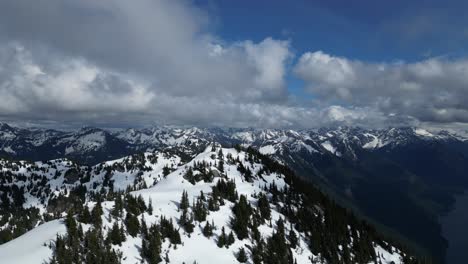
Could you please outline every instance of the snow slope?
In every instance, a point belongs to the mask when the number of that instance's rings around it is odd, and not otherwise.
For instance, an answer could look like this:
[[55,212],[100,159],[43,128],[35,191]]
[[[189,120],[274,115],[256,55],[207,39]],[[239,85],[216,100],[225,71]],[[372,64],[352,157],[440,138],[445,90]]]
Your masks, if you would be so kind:
[[52,250],[48,247],[49,243],[53,242],[57,235],[61,235],[66,233],[66,228],[62,221],[63,220],[53,220],[37,227],[23,235],[7,243],[0,245],[0,263],[17,264],[41,264],[52,256]]
[[[236,183],[236,189],[239,195],[245,195],[250,204],[255,207],[258,201],[256,194],[265,191],[264,187],[274,183],[280,189],[288,186],[283,175],[275,173],[258,173],[264,168],[263,164],[254,162],[245,152],[233,149],[223,148],[224,173],[220,172],[215,165],[220,163],[219,148],[214,149],[210,147],[185,164],[180,164],[180,159],[176,157],[165,156],[159,152],[156,164],[148,161],[155,154],[145,153],[143,162],[146,168],[143,174],[143,179],[148,182],[150,187],[131,192],[135,197],[141,196],[147,205],[151,202],[154,209],[152,214],[146,212],[138,216],[140,221],[145,221],[148,226],[159,221],[163,216],[172,220],[177,225],[180,216],[179,203],[183,190],[187,191],[190,202],[194,201],[202,192],[207,196],[219,179],[232,180]],[[195,222],[195,228],[193,233],[189,234],[180,229],[182,245],[173,246],[166,238],[162,246],[162,256],[167,256],[172,263],[238,263],[234,254],[242,247],[247,248],[254,245],[251,239],[236,240],[232,246],[219,248],[216,242],[223,226],[227,234],[231,232],[232,202],[226,201],[218,211],[210,211],[205,222]],[[39,226],[15,240],[0,246],[0,259],[2,263],[35,264],[41,264],[52,256],[52,250],[45,246],[59,234],[65,234],[65,227],[60,220],[55,220]],[[288,234],[291,229],[298,235],[298,246],[292,250],[293,257],[300,263],[309,263],[313,260],[318,260],[318,256],[312,254],[309,248],[306,234],[296,230],[286,217],[279,212],[280,205],[271,207],[271,221],[260,225],[258,229],[263,237],[267,238],[272,235],[276,228],[276,221],[280,218],[284,220],[285,230]],[[136,157],[129,157],[104,163],[100,166],[113,166],[114,172],[112,177],[116,189],[124,189],[135,180],[135,171],[129,170],[125,164]],[[125,241],[120,246],[113,245],[114,249],[118,250],[123,254],[122,263],[132,264],[141,262],[140,250],[142,243],[141,234],[134,237],[127,234]],[[202,162],[209,165],[207,169],[213,173],[215,179],[211,182],[199,181],[193,184],[183,177],[190,168],[194,168]],[[123,219],[117,219],[109,215],[114,205],[114,201],[103,201],[102,205],[104,213],[102,217],[103,225],[103,232],[106,234],[116,221],[123,226]],[[402,263],[399,251],[395,249],[392,254],[376,244],[374,249],[383,263]],[[216,228],[212,237],[205,237],[202,233],[202,228],[206,222],[213,222]],[[237,162],[250,169],[254,179],[248,182],[240,171]],[[161,175],[163,167],[171,164],[173,170],[165,177]],[[94,169],[100,173],[93,177],[99,178],[104,176],[102,170]],[[87,202],[88,206],[92,209],[95,203]],[[83,230],[87,230],[89,225],[82,224]],[[90,183],[95,182],[92,177]]]

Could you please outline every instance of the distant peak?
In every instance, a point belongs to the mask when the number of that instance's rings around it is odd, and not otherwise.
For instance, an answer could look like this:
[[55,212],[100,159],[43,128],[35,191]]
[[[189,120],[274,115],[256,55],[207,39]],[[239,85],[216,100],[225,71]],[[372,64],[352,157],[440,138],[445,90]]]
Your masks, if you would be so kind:
[[6,123],[0,122],[0,130],[10,130],[10,131],[14,129],[9,125]]

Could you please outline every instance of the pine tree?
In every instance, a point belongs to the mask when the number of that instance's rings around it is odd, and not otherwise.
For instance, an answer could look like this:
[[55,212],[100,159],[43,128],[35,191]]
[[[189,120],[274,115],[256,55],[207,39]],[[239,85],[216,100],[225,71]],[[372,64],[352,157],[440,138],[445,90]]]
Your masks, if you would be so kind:
[[113,209],[111,210],[111,214],[115,217],[117,218],[122,216],[123,206],[124,208],[122,199],[120,195],[116,195],[118,196],[116,197]]
[[235,203],[235,204],[232,209],[234,216],[232,220],[232,228],[236,234],[239,239],[241,240],[248,237],[248,229],[250,217],[252,210],[248,202],[247,203],[247,198],[243,195],[241,195],[239,201],[240,202]]
[[258,200],[258,208],[263,219],[268,220],[270,219],[271,215],[270,205],[267,196],[262,193],[261,193]]
[[294,230],[291,227],[291,230],[290,230],[288,238],[291,248],[296,248],[296,247],[298,243],[298,238]]
[[92,225],[93,223],[95,227],[98,228],[102,225],[102,219],[101,217],[103,213],[103,211],[100,200],[98,201],[94,207],[91,213],[91,219]]
[[186,172],[184,176],[184,178],[188,181],[193,185],[195,185],[196,181],[196,179],[193,173],[193,169],[190,167],[189,167]]
[[152,215],[153,214],[153,210],[152,199],[150,198],[148,207],[147,211],[149,215]]
[[117,245],[121,245],[122,242],[125,241],[125,237],[123,233],[123,231],[120,227],[116,221],[108,233],[108,239],[112,244]]
[[142,242],[143,242],[141,251],[142,257],[148,261],[148,263],[153,264],[159,263],[163,260],[162,259],[160,255],[161,251],[162,240],[161,239],[161,235],[157,226],[152,226],[149,233],[148,237],[144,238]]
[[127,229],[128,233],[133,237],[136,237],[139,231],[140,227],[139,221],[137,217],[130,213],[127,213],[125,220],[125,222]]
[[222,227],[222,230],[221,235],[218,236],[217,245],[217,246],[221,248],[225,246],[227,241],[227,239],[224,227]]
[[188,209],[183,209],[181,215],[179,222],[179,224],[183,227],[186,232],[190,234],[191,233],[194,231],[193,217],[190,213],[189,215]]
[[169,174],[170,174],[171,170],[168,166],[167,163],[163,168],[163,175],[165,179]]
[[212,225],[207,221],[202,231],[203,235],[206,237],[211,237],[213,234],[213,230],[214,226]]
[[221,158],[218,163],[217,165],[217,169],[222,173],[224,172],[224,160]]
[[67,215],[65,222],[65,223],[67,230],[67,234],[71,237],[77,237],[77,223],[73,216],[71,212],[70,211]]
[[236,259],[241,263],[246,263],[248,260],[248,258],[244,248],[242,246],[236,254]]
[[211,211],[218,211],[219,209],[219,203],[217,202],[217,198],[213,197],[209,197],[211,198],[208,198],[208,209]]
[[228,247],[234,243],[235,241],[234,235],[232,231],[231,231],[227,237],[226,242],[226,247]]
[[89,209],[89,208],[86,204],[79,213],[78,216],[78,220],[82,223],[88,224],[91,223],[91,215]]
[[292,253],[286,242],[284,234],[284,224],[281,217],[277,222],[276,232],[273,233],[271,237],[269,237],[267,241],[265,259],[265,263],[270,263],[289,264],[293,262]]
[[251,248],[251,252],[252,262],[255,264],[259,264],[263,263],[264,259],[264,244],[263,239],[260,238],[260,241],[256,241],[258,242]]
[[204,203],[202,199],[200,198],[198,198],[196,203],[193,209],[194,217],[195,221],[201,222],[206,220],[206,219],[208,212],[207,208],[206,208]]
[[184,210],[188,209],[190,204],[189,203],[188,195],[187,191],[184,190],[182,196],[181,201],[179,205],[179,210]]
[[223,160],[224,157],[223,152],[221,147],[218,152],[218,159]]

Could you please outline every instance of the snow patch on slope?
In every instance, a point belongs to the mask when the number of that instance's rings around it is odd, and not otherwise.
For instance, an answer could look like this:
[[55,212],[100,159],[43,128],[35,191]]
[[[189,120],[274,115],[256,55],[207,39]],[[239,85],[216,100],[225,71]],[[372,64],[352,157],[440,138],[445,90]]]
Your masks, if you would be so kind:
[[321,144],[325,149],[331,153],[336,155],[337,156],[341,156],[341,153],[337,151],[337,149],[328,141],[326,141]]
[[271,145],[266,145],[268,146],[264,146],[259,149],[259,151],[263,154],[275,154],[276,152],[276,151],[275,147]]
[[428,131],[424,129],[420,128],[418,128],[414,130],[414,133],[420,136],[429,137],[434,137],[434,135]]
[[61,235],[66,233],[66,228],[62,221],[63,220],[54,220],[38,226],[32,230],[17,238],[4,244],[0,245],[0,259],[2,263],[21,264],[42,264],[52,256],[52,251],[48,246],[49,243],[55,240],[57,234]]

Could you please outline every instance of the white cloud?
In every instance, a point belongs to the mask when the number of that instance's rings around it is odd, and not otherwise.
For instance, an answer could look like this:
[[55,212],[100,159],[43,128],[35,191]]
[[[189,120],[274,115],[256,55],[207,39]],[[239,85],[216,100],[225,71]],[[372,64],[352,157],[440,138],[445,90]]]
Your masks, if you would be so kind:
[[295,74],[306,82],[307,90],[319,98],[323,102],[339,102],[343,105],[352,105],[356,107],[372,107],[384,112],[413,117],[421,121],[436,122],[468,122],[468,63],[466,59],[451,60],[442,58],[433,58],[413,63],[368,63],[325,54],[321,51],[302,55],[295,67]]
[[299,103],[289,100],[295,96],[288,91],[286,82],[294,57],[290,41],[267,38],[258,42],[247,40],[228,42],[213,33],[209,26],[210,16],[186,0],[104,0],[100,1],[48,0],[30,1],[0,1],[0,99],[0,117],[4,119],[39,120],[81,123],[110,123],[127,125],[150,123],[154,121],[173,123],[236,126],[284,126],[313,127],[338,124],[363,125],[419,120],[425,122],[468,122],[468,60],[453,60],[434,58],[414,63],[371,63],[334,56],[320,51],[302,54],[294,67],[295,74],[306,82],[306,89],[316,101]]
[[132,112],[144,110],[155,95],[147,86],[126,78],[122,75],[107,71],[90,64],[83,60],[71,58],[61,61],[49,62],[49,65],[42,65],[35,61],[31,53],[23,47],[17,44],[10,44],[0,48],[0,64],[4,67],[0,68],[0,97],[7,102],[1,104],[0,109],[3,115],[12,114],[38,115],[65,112]]
[[289,43],[286,41],[277,41],[271,38],[268,38],[257,44],[247,41],[243,44],[248,58],[254,66],[257,73],[255,79],[256,84],[263,89],[268,90],[278,91],[282,92],[284,90],[285,66],[286,60],[292,56],[289,50]]
[[[233,122],[244,117],[229,116],[224,109],[233,109],[238,112],[246,105],[265,105],[271,103],[285,103],[287,91],[285,84],[286,67],[291,54],[289,42],[270,38],[257,42],[248,40],[231,43],[226,42],[212,34],[207,25],[208,15],[195,7],[190,2],[181,0],[85,1],[57,1],[0,2],[0,34],[4,40],[0,47],[4,52],[0,53],[0,96],[9,100],[0,106],[0,115],[33,119],[39,117],[64,120],[108,119],[120,115],[122,122],[132,122],[155,119],[170,121],[179,117],[191,123],[203,122],[207,101],[216,104],[218,120],[224,116]],[[190,110],[190,120],[184,119]],[[17,53],[11,53],[11,49],[17,49]]]

